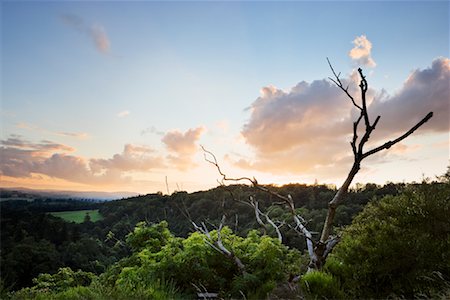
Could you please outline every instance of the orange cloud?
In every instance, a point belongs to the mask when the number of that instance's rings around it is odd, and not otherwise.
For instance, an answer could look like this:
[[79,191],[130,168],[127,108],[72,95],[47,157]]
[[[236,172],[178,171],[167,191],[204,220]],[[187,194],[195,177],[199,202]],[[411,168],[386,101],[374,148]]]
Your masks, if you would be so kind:
[[76,150],[71,147],[47,141],[43,141],[39,143],[32,143],[17,137],[13,137],[6,140],[0,141],[1,146],[0,151],[2,158],[0,162],[0,175],[14,178],[32,178],[34,174],[39,174],[50,177],[78,183],[94,185],[105,184],[122,184],[132,181],[132,177],[124,175],[129,171],[146,171],[157,168],[163,168],[163,158],[154,155],[153,150],[145,146],[125,145],[123,152],[120,154],[116,154],[110,159],[86,159],[81,157],[68,154]]
[[198,149],[198,145],[196,144],[204,130],[203,126],[194,129],[190,129],[184,133],[177,130],[171,131],[167,133],[163,136],[162,141],[166,146],[167,148],[172,154],[168,155],[167,158],[175,167],[181,170],[186,170],[186,169],[195,165],[192,160],[192,156]]
[[377,65],[371,56],[372,43],[369,41],[365,35],[360,35],[362,36],[356,37],[353,41],[354,47],[350,50],[349,55],[356,63],[358,66],[374,67]]
[[204,131],[204,127],[199,127],[194,129],[189,129],[187,132],[183,133],[177,130],[168,132],[162,139],[162,142],[167,146],[168,150],[176,153],[183,154],[191,154],[198,150],[196,143]]
[[79,139],[85,139],[89,137],[90,136],[86,133],[80,132],[57,132],[56,134],[61,136],[72,137]]
[[138,146],[130,144],[126,144],[121,154],[116,154],[110,159],[91,159],[89,163],[91,169],[95,174],[104,172],[108,170],[129,171],[146,171],[157,168],[161,168],[164,166],[162,157],[154,155],[154,150],[145,146]]
[[[251,106],[250,120],[243,126],[242,135],[247,143],[254,151],[254,159],[236,159],[235,164],[240,167],[278,174],[293,173],[300,174],[310,172],[329,178],[341,177],[351,163],[353,154],[349,143],[352,135],[352,124],[359,114],[344,93],[326,80],[316,80],[311,83],[301,82],[289,91],[285,92],[272,86],[262,89],[261,95]],[[396,95],[390,96],[383,92],[369,90],[370,102],[368,109],[372,119],[381,114],[381,119],[369,142],[368,148],[374,145],[380,145],[394,136],[398,136],[413,126],[430,111],[435,111],[435,116],[414,134],[418,135],[428,132],[449,132],[449,101],[450,97],[448,81],[450,82],[449,61],[446,57],[434,60],[430,68],[414,71]],[[350,82],[349,92],[359,101],[359,91],[354,79],[343,80],[344,87]],[[402,150],[397,148],[397,152]]]

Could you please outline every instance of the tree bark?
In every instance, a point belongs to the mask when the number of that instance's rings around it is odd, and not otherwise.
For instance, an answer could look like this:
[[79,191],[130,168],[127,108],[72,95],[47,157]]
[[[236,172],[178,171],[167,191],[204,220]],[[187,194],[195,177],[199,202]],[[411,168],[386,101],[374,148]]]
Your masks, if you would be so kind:
[[328,205],[328,211],[323,228],[320,239],[320,243],[325,244],[329,238],[330,234],[333,224],[334,217],[336,212],[337,206],[342,203],[350,185],[352,181],[358,172],[360,168],[360,161],[356,160],[353,164],[352,168],[343,184]]

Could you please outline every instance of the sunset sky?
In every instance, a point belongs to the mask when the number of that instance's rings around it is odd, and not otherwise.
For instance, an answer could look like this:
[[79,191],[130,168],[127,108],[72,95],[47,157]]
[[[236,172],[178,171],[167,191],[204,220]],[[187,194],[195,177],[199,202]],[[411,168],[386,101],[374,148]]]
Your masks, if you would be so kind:
[[23,187],[45,189],[89,191],[127,191],[141,193],[166,192],[166,177],[170,192],[177,190],[195,191],[215,187],[220,176],[204,159],[200,144],[215,154],[224,172],[231,176],[254,176],[262,183],[322,183],[341,184],[352,164],[351,127],[358,113],[348,98],[327,78],[333,75],[326,61],[327,56],[359,102],[357,68],[362,67],[369,84],[369,113],[373,119],[381,114],[381,120],[366,150],[401,135],[432,110],[435,116],[405,141],[364,161],[355,182],[410,182],[443,174],[449,164],[450,69],[449,50],[449,1],[351,2],[336,1],[246,2],[177,2],[1,1],[1,187]]

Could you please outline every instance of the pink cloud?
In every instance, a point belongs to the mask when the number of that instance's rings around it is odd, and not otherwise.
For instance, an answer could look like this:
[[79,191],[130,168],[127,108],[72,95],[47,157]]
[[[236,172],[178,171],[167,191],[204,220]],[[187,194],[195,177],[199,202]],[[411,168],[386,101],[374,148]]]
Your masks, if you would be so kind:
[[[253,159],[235,159],[236,165],[245,168],[274,173],[294,173],[298,174],[309,172],[339,177],[341,172],[345,172],[352,159],[350,143],[352,132],[352,125],[358,113],[344,93],[327,80],[317,80],[310,83],[302,82],[287,92],[271,86],[262,89],[261,95],[251,106],[251,114],[249,120],[243,127],[242,134],[247,144],[251,146],[255,154]],[[391,96],[383,92],[369,90],[369,113],[373,120],[377,115],[381,115],[381,119],[372,137],[368,146],[381,144],[391,138],[404,132],[413,126],[430,111],[434,111],[434,117],[414,134],[415,136],[431,132],[449,132],[449,89],[450,75],[449,58],[440,58],[435,60],[429,68],[415,71],[411,74],[397,94]],[[359,101],[359,91],[354,78],[345,80],[344,85],[350,84],[349,92]],[[398,147],[395,152],[402,151]]]
[[1,141],[0,153],[2,158],[0,162],[0,174],[7,176],[19,178],[30,178],[35,174],[41,174],[74,182],[90,184],[107,184],[128,182],[132,179],[124,173],[128,171],[148,171],[154,169],[163,167],[163,158],[154,154],[153,150],[145,146],[125,145],[123,152],[120,154],[115,154],[111,159],[88,159],[78,156],[68,154],[76,150],[72,147],[47,141],[43,141],[39,143],[32,143],[19,137],[14,137]]
[[164,143],[171,154],[168,155],[167,158],[175,167],[181,170],[185,170],[189,167],[191,167],[195,165],[192,160],[192,156],[198,151],[198,147],[197,142],[204,131],[204,127],[199,127],[194,129],[190,129],[184,133],[177,130],[168,132],[163,136],[162,141]]
[[164,166],[162,157],[155,155],[154,150],[148,147],[129,144],[126,144],[121,154],[115,154],[111,159],[91,159],[89,163],[91,170],[95,173],[99,173],[105,170],[110,170],[112,169],[122,171],[148,171],[152,169],[161,168]]
[[363,35],[356,37],[353,41],[354,47],[350,50],[349,54],[350,58],[352,58],[358,66],[373,67],[377,66],[375,62],[371,56],[372,43],[369,41],[365,35]]

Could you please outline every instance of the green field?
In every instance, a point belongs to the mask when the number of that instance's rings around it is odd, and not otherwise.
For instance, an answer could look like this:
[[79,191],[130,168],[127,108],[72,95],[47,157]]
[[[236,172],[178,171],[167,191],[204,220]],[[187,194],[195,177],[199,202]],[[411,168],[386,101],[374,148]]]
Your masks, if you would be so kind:
[[87,213],[88,213],[92,222],[95,222],[99,220],[103,219],[97,208],[97,210],[87,210],[71,211],[53,212],[49,213],[54,216],[59,217],[69,222],[82,223],[84,220]]

